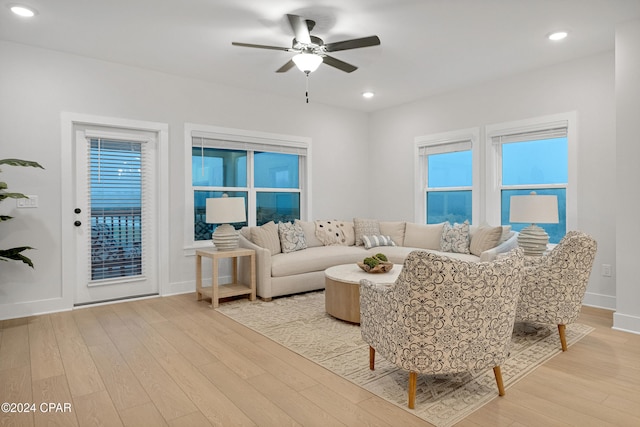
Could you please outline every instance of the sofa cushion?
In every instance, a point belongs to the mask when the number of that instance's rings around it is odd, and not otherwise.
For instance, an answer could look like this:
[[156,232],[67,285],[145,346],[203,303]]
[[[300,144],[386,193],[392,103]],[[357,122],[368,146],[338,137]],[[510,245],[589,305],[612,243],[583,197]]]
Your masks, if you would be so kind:
[[479,256],[486,250],[490,249],[498,245],[502,235],[503,229],[501,226],[494,227],[480,226],[472,235],[469,249],[471,254]]
[[385,246],[396,246],[395,242],[394,242],[390,236],[380,235],[373,235],[369,236],[365,235],[362,238],[364,245],[365,249],[369,249],[374,247]]
[[365,244],[362,240],[363,235],[380,235],[379,221],[375,219],[354,218],[355,238],[355,246],[362,246]]
[[444,225],[440,242],[440,250],[444,252],[462,253],[466,254],[470,253],[469,246],[470,246],[469,227],[468,220],[461,224],[455,222],[452,226],[447,220]]
[[419,224],[406,222],[405,235],[403,246],[414,248],[440,250],[440,240],[442,232],[445,223],[433,224]]
[[399,246],[403,246],[404,244],[406,223],[403,221],[379,221],[380,234],[390,236],[395,243]]
[[289,222],[278,222],[278,231],[282,253],[288,253],[308,248],[307,247],[304,233],[300,224],[296,222],[293,223]]
[[396,247],[378,247],[367,250],[367,256],[372,256],[378,253],[382,253],[387,257],[389,261],[395,264],[403,264],[409,253],[415,250],[423,250],[452,258],[468,261],[479,262],[480,258],[477,256],[470,254],[465,254],[445,252],[434,250],[410,247],[394,246]]
[[257,245],[270,251],[272,255],[281,253],[280,241],[278,233],[278,226],[272,221],[271,221],[261,226],[255,227],[251,227],[251,241]]
[[303,230],[308,248],[315,247],[323,246],[323,243],[316,237],[315,232],[315,221],[309,221],[295,220],[296,223],[299,223]]
[[272,277],[280,277],[306,273],[316,271],[322,271],[332,266],[343,264],[356,263],[363,260],[367,256],[367,252],[363,247],[334,245],[310,248],[300,251],[283,254],[278,254],[271,257],[271,273]]

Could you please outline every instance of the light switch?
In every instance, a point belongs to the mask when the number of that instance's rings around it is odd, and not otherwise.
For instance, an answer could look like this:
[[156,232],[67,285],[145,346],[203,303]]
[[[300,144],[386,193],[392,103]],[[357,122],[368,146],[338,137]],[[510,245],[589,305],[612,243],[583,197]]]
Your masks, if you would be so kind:
[[28,198],[24,198],[16,199],[16,202],[17,208],[37,208],[38,206],[38,196],[36,195],[27,195]]

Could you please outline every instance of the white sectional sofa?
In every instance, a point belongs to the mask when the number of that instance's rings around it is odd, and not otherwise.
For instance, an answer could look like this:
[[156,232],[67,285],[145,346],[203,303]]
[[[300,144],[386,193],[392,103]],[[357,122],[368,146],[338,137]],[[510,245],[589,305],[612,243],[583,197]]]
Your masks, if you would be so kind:
[[[354,218],[353,221],[328,220],[324,221],[298,221],[294,223],[278,224],[271,222],[259,227],[245,227],[240,230],[240,247],[256,250],[257,295],[266,301],[274,297],[321,289],[325,287],[324,270],[332,266],[358,262],[369,256],[379,253],[385,254],[392,263],[401,264],[411,251],[418,249],[444,254],[455,258],[481,262],[494,260],[499,253],[506,253],[517,246],[517,234],[508,227],[472,226],[466,224],[417,224],[409,222]],[[249,274],[248,265],[241,262],[241,277]]]

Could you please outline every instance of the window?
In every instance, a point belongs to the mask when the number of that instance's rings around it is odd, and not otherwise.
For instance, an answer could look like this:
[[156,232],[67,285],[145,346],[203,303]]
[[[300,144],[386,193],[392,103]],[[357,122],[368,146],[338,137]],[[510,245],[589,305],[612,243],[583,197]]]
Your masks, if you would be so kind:
[[189,223],[188,232],[192,239],[188,245],[201,241],[208,241],[217,224],[206,224],[206,198],[221,197],[225,194],[231,197],[244,197],[247,211],[247,222],[231,224],[237,229],[247,225],[261,225],[270,221],[285,222],[300,219],[307,214],[308,162],[309,142],[304,138],[250,133],[249,132],[189,125],[187,129],[188,136],[190,184],[188,192],[192,197],[185,203],[193,211],[188,212]]
[[[571,147],[572,115],[562,115],[560,120],[540,119],[532,121],[489,127],[487,134],[491,142],[495,160],[496,186],[494,194],[499,209],[499,222],[504,225],[509,224],[510,196],[534,193],[544,195],[556,195],[558,200],[559,224],[540,224],[549,235],[550,243],[558,243],[567,231],[568,213],[572,210],[568,203],[573,195],[570,176],[570,157]],[[519,231],[530,224],[511,224],[514,230]]]
[[478,129],[472,129],[464,131],[420,137],[416,139],[419,166],[418,171],[420,178],[418,217],[427,223],[440,223],[445,221],[463,223],[466,219],[471,223],[474,213],[474,186],[474,160],[476,156],[473,149],[474,142],[478,140]]

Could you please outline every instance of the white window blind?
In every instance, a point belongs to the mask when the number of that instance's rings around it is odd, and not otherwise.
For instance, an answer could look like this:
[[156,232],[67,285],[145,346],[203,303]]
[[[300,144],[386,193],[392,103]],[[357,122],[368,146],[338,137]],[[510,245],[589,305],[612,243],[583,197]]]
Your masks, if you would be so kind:
[[195,147],[212,147],[222,149],[237,150],[261,152],[269,152],[287,154],[291,154],[301,156],[307,156],[307,147],[286,142],[273,143],[240,141],[225,140],[208,138],[200,136],[192,136],[192,145]]
[[498,144],[520,142],[561,138],[567,137],[568,133],[568,121],[558,121],[560,122],[548,123],[534,126],[512,129],[504,129],[489,135],[493,144]]
[[452,152],[466,151],[472,149],[472,142],[469,138],[468,140],[464,140],[440,142],[431,143],[427,145],[423,145],[419,147],[419,155],[422,156]]
[[96,281],[144,275],[147,234],[146,223],[150,223],[153,212],[149,208],[150,168],[148,151],[148,144],[140,141],[126,141],[110,139],[90,138],[88,151],[91,234],[89,276],[94,285]]

